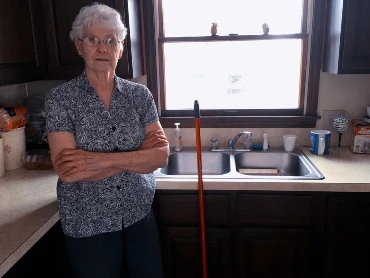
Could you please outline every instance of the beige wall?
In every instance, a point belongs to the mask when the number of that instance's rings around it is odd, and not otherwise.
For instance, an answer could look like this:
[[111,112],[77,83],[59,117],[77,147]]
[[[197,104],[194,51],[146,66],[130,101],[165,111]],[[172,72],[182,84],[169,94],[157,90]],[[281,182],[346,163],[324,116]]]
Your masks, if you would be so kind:
[[[370,104],[370,75],[337,75],[321,73],[319,96],[318,115],[322,116],[324,110],[336,110],[341,109],[345,110],[350,119],[361,119],[366,113],[366,106]],[[253,143],[258,144],[262,143],[262,136],[265,132],[268,136],[270,146],[282,146],[282,135],[286,133],[292,133],[297,135],[297,146],[305,146],[309,145],[309,133],[311,129],[293,129],[283,128],[275,129],[269,128],[261,129],[255,128],[251,129],[235,128],[228,129],[204,128],[201,132],[202,145],[208,146],[211,138],[218,138],[220,145],[226,145],[228,139],[236,135],[239,131],[248,130],[253,132]],[[24,99],[25,93],[25,84],[17,84],[8,86],[0,87],[0,105],[10,105],[15,104]],[[48,81],[27,82],[29,97],[31,98],[37,96],[44,95],[49,89],[62,83],[64,81],[48,80]],[[195,130],[191,128],[181,128],[182,132],[183,142],[185,146],[195,146]],[[342,145],[347,146],[351,143],[350,131],[343,133]],[[173,132],[174,128],[166,128],[165,132],[169,139],[171,145],[173,145]],[[338,137],[334,130],[331,143],[336,144]],[[133,81],[145,84],[147,79],[141,78]],[[322,129],[322,121],[318,120],[316,129]]]

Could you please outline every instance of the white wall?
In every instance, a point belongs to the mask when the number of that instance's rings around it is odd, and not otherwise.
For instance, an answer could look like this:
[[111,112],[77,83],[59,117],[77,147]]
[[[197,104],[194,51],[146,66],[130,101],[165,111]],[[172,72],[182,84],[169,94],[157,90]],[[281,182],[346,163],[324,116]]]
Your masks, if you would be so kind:
[[[325,73],[321,73],[319,96],[318,115],[322,116],[324,110],[333,110],[344,109],[350,119],[360,119],[366,115],[366,106],[370,104],[370,75],[336,75]],[[309,133],[311,129],[287,128],[267,128],[263,129],[255,128],[251,129],[247,128],[229,128],[231,129],[203,128],[201,132],[202,145],[209,146],[211,138],[218,138],[220,145],[226,145],[228,139],[236,135],[239,131],[246,130],[252,131],[253,135],[253,143],[258,144],[262,143],[262,136],[264,133],[268,134],[269,142],[270,146],[282,146],[282,135],[286,133],[292,133],[298,135],[296,144],[299,146],[309,146]],[[8,86],[0,87],[0,105],[13,105],[24,99],[25,93],[25,84],[17,84]],[[49,89],[64,82],[56,80],[50,80],[46,81],[27,82],[29,98],[45,94]],[[192,128],[181,128],[182,132],[183,142],[185,146],[195,146],[195,130]],[[343,146],[348,146],[351,141],[351,132],[348,131],[343,134],[342,143]],[[169,140],[171,145],[173,145],[173,134],[174,128],[165,128],[165,132]],[[337,134],[333,130],[331,145],[337,144],[338,139]],[[322,129],[322,120],[317,121],[316,129]],[[141,78],[133,81],[145,84],[146,82],[145,78]]]

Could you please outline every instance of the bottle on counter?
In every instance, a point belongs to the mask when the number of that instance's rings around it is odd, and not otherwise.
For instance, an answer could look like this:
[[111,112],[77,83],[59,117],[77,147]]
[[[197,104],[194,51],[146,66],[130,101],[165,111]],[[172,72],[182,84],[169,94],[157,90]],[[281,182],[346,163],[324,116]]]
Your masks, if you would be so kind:
[[180,123],[175,123],[176,128],[175,129],[175,135],[174,133],[175,141],[175,151],[181,151],[182,147],[182,144],[181,131],[179,127]]
[[268,136],[267,134],[263,134],[263,151],[269,151]]

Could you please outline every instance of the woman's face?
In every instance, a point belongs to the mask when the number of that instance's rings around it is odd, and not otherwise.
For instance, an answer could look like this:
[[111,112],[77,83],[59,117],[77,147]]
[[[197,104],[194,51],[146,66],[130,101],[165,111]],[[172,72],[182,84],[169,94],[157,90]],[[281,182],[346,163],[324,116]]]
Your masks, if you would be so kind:
[[124,42],[117,42],[116,30],[107,28],[101,28],[92,26],[85,29],[83,37],[81,40],[75,40],[74,42],[78,52],[83,58],[85,62],[86,71],[87,70],[102,72],[115,71],[118,61],[122,55]]

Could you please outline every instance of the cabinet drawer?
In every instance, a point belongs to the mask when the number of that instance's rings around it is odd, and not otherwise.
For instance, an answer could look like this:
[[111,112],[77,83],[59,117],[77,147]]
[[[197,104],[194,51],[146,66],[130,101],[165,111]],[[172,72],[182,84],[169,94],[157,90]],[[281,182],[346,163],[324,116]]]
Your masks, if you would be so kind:
[[299,196],[277,195],[259,195],[239,194],[237,201],[237,225],[240,226],[246,225],[261,226],[308,226],[312,224],[313,204],[313,196]]
[[[158,225],[177,226],[199,226],[199,206],[198,195],[156,195],[153,205]],[[225,227],[229,226],[229,195],[204,195],[204,210],[205,220],[207,227]]]

